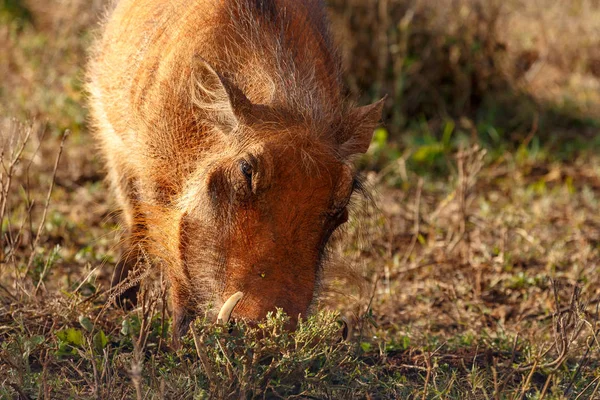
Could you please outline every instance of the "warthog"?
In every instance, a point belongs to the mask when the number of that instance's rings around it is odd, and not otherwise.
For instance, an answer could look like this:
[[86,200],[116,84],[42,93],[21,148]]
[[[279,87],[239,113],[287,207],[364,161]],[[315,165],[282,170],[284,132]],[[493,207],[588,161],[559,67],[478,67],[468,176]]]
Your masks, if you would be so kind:
[[114,285],[126,277],[140,258],[148,256],[164,265],[170,284],[175,339],[185,333],[192,318],[212,304],[225,321],[232,315],[255,321],[280,306],[296,324],[298,316],[308,314],[319,291],[323,258],[330,235],[348,219],[347,204],[358,185],[351,156],[366,152],[381,113],[382,102],[357,108],[347,102],[340,76],[340,63],[330,37],[322,0],[120,0],[110,14],[89,65],[88,87],[95,134],[107,167],[110,184],[123,213],[125,232],[123,255],[115,271]]

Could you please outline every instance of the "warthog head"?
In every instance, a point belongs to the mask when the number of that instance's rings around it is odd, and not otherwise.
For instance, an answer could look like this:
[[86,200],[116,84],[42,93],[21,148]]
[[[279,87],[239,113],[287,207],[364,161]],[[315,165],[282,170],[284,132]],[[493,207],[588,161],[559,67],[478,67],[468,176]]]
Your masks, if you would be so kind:
[[253,104],[243,92],[200,58],[195,61],[195,103],[204,125],[212,125],[207,146],[186,183],[177,205],[180,214],[178,251],[181,267],[171,278],[177,328],[183,333],[194,310],[210,302],[221,311],[220,318],[226,320],[230,316],[254,320],[262,318],[277,307],[282,308],[295,323],[299,315],[308,313],[319,290],[322,264],[327,243],[334,231],[348,219],[348,204],[353,193],[359,186],[350,156],[365,152],[369,146],[374,128],[381,115],[382,101],[366,107],[347,108],[325,126],[309,122],[293,111],[276,105]]

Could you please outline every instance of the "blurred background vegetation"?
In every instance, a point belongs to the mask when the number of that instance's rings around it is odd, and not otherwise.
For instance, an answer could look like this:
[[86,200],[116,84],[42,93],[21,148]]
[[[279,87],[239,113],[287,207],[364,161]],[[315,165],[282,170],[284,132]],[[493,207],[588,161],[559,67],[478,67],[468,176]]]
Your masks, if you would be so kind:
[[341,43],[348,85],[353,95],[365,102],[389,95],[384,119],[392,140],[402,142],[407,136],[420,136],[442,145],[453,144],[475,136],[490,149],[502,150],[525,144],[548,145],[554,156],[565,157],[579,144],[578,150],[598,144],[597,131],[600,114],[600,11],[597,1],[575,0],[567,3],[548,0],[488,0],[330,0],[331,14],[335,33]]

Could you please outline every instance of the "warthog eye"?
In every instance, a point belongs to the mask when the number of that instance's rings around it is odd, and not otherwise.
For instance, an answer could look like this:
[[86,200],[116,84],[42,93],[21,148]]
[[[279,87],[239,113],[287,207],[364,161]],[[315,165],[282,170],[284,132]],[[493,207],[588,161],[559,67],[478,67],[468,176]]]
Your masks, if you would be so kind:
[[247,182],[249,187],[252,188],[252,184],[253,168],[247,161],[244,160],[240,161],[239,166],[240,170],[244,176]]

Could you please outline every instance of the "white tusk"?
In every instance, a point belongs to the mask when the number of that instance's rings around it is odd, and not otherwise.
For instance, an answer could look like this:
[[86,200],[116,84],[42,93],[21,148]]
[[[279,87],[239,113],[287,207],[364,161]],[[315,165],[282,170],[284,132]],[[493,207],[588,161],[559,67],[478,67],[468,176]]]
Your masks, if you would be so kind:
[[230,297],[223,305],[218,315],[217,320],[217,324],[224,324],[228,322],[231,314],[234,308],[244,295],[242,292],[237,292]]

